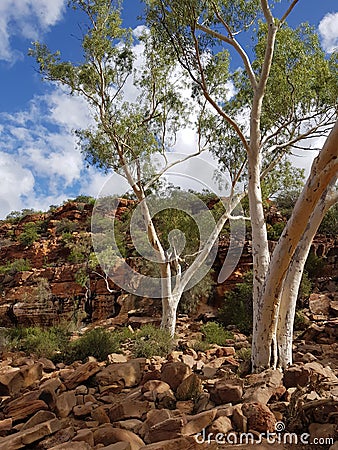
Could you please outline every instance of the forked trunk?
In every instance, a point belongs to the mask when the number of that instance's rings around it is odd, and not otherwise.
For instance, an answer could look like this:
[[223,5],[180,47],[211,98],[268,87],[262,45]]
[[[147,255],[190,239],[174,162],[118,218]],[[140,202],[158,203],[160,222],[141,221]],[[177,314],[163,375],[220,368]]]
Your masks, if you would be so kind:
[[292,353],[293,331],[297,299],[305,264],[310,250],[312,241],[325,214],[338,200],[338,195],[334,188],[336,178],[335,176],[330,185],[322,196],[311,217],[307,228],[296,250],[283,284],[283,288],[281,296],[277,328],[278,362],[278,367],[285,368],[292,364]]
[[274,333],[277,329],[277,320],[280,300],[286,275],[295,253],[309,222],[310,218],[320,199],[330,183],[337,174],[338,170],[338,120],[313,164],[308,180],[300,196],[297,201],[292,214],[272,255],[271,262],[259,303],[259,310],[258,321],[253,333],[253,342],[252,363],[254,371],[260,371],[276,365],[274,357],[276,353],[276,337]]

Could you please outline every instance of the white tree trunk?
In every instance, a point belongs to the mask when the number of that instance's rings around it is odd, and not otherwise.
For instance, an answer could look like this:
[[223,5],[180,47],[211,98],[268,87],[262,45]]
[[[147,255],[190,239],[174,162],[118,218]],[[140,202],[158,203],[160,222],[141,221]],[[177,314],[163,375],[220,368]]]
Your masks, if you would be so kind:
[[277,319],[280,298],[285,277],[297,247],[305,231],[311,215],[325,190],[338,171],[338,121],[337,121],[318,156],[313,163],[308,180],[300,196],[297,201],[292,214],[273,253],[269,270],[259,304],[261,308],[256,329],[254,327],[253,342],[252,363],[254,372],[263,370],[276,364],[272,357],[275,353],[272,348],[276,341]]
[[280,301],[277,329],[278,359],[278,367],[285,368],[292,364],[292,352],[293,330],[296,306],[299,289],[305,265],[311,246],[314,237],[327,211],[337,202],[338,198],[337,192],[334,185],[336,181],[336,176],[328,188],[324,193],[312,214],[307,228],[296,250],[283,284],[283,288]]

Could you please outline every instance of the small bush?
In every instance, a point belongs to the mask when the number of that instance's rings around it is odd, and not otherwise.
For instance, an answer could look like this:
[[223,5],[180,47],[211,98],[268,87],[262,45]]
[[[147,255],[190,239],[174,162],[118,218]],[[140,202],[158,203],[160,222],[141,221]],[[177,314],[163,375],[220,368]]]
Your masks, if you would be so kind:
[[204,352],[209,349],[211,348],[211,344],[203,340],[200,339],[194,342],[193,348],[196,352],[201,351],[199,352]]
[[18,258],[20,259],[15,260],[11,263],[7,263],[6,265],[2,266],[0,266],[0,273],[8,274],[10,275],[14,275],[18,272],[25,271],[27,271],[31,269],[30,262],[27,260],[22,258]]
[[133,346],[133,353],[134,357],[146,357],[148,358],[152,356],[167,356],[172,350],[174,346],[173,339],[168,331],[163,329],[157,328],[152,325],[143,325],[140,330],[136,332],[133,338],[134,341]]
[[300,311],[296,311],[295,315],[294,326],[294,330],[297,331],[302,331],[306,329],[310,324],[310,322],[308,318],[306,316],[303,311],[299,310]]
[[224,329],[221,325],[215,322],[209,322],[203,326],[202,325],[201,330],[205,337],[205,342],[209,344],[216,344],[221,346],[226,345],[226,341],[233,338],[233,334]]
[[38,239],[39,235],[38,230],[38,226],[33,222],[29,222],[24,225],[24,227],[19,237],[19,241],[24,245],[29,246]]
[[34,326],[36,327],[21,327],[13,328],[7,331],[7,340],[9,349],[23,351],[27,353],[32,353],[39,357],[53,358],[57,352],[64,352],[66,347],[68,346],[70,334],[65,327],[58,326],[43,330],[42,328]]
[[84,360],[90,356],[94,357],[99,361],[105,361],[109,354],[120,352],[120,340],[118,333],[110,332],[102,328],[96,328],[87,332],[77,340],[71,343],[71,345],[66,355],[64,355],[66,362],[72,362],[76,360]]
[[224,326],[235,325],[242,333],[248,334],[252,332],[252,317],[253,313],[252,298],[252,273],[248,272],[244,277],[244,281],[242,283],[238,283],[234,290],[226,293],[224,299],[224,306],[220,308],[218,316],[220,321]]

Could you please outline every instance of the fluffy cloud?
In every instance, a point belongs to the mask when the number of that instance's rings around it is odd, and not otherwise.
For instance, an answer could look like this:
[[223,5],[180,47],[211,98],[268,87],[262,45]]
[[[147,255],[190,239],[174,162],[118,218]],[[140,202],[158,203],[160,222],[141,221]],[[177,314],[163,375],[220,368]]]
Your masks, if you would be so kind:
[[11,48],[11,39],[15,36],[21,36],[27,39],[37,39],[41,33],[46,31],[60,20],[65,9],[66,4],[66,0],[1,0],[0,5],[0,59],[13,63],[17,59],[21,57],[20,52]]
[[322,44],[324,49],[327,53],[331,53],[337,50],[338,44],[338,12],[336,13],[329,13],[324,16],[319,25],[319,32],[322,39]]

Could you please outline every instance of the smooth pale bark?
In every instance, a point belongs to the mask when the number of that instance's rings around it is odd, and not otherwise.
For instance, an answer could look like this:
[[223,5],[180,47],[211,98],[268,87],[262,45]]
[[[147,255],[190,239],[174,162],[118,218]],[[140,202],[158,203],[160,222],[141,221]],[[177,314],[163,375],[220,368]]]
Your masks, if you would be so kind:
[[173,337],[176,326],[176,319],[177,309],[183,293],[188,283],[203,264],[208,256],[220,233],[232,212],[240,202],[244,195],[238,195],[231,199],[226,206],[226,210],[216,224],[207,241],[202,248],[191,265],[187,269],[182,275],[178,255],[172,262],[175,266],[176,275],[175,280],[175,285],[171,286],[173,280],[170,262],[165,265],[167,272],[164,277],[161,271],[162,281],[162,315],[161,328],[168,329]]
[[259,371],[277,364],[273,360],[274,351],[273,346],[276,341],[276,323],[278,311],[279,301],[285,276],[297,247],[305,231],[311,216],[318,202],[331,181],[338,172],[338,121],[337,121],[317,158],[314,160],[308,180],[296,204],[292,214],[273,253],[263,292],[262,291],[260,303],[262,309],[254,329],[252,359],[253,371]]
[[334,177],[330,187],[325,191],[311,216],[309,223],[297,248],[284,280],[282,294],[281,294],[276,335],[277,341],[278,359],[277,366],[284,369],[292,364],[292,353],[293,331],[297,299],[305,264],[310,250],[313,239],[326,213],[338,200],[338,194],[335,188],[336,177]]

